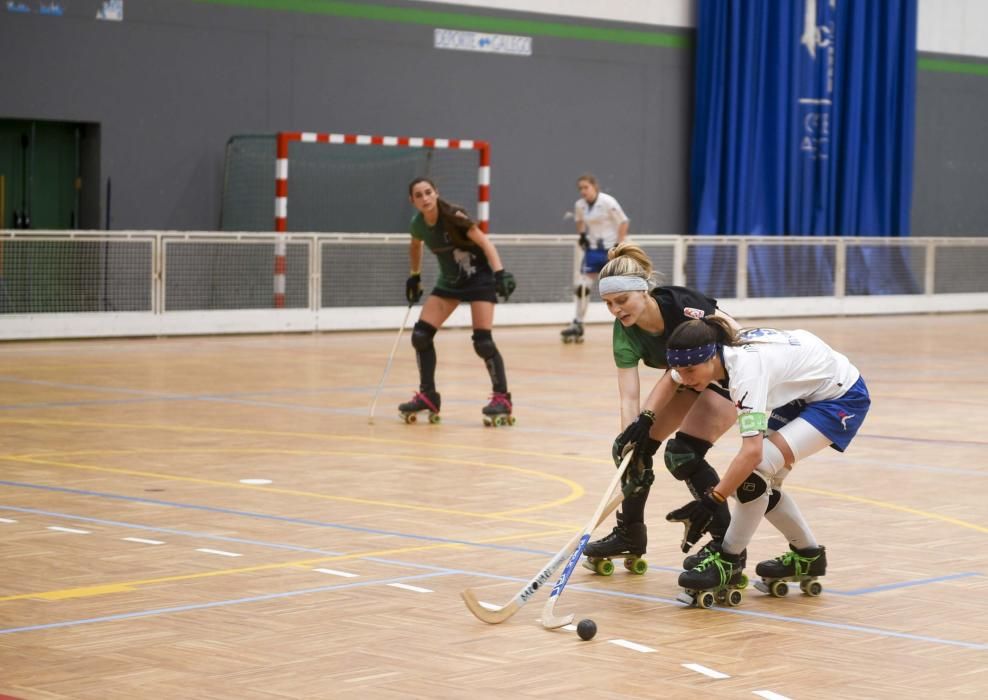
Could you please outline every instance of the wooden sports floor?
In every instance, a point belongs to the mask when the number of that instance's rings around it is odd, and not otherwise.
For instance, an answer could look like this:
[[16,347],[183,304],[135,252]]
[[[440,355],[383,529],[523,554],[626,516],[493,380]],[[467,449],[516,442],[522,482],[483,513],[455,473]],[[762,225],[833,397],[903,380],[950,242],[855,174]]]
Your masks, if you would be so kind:
[[[772,598],[749,588],[740,608],[695,609],[676,602],[681,527],[664,522],[664,513],[687,500],[687,490],[659,469],[647,511],[650,571],[640,577],[620,569],[608,578],[577,568],[555,610],[595,620],[600,631],[587,643],[567,628],[548,632],[537,622],[546,591],[501,625],[486,625],[469,614],[458,594],[469,586],[492,605],[507,602],[590,517],[613,473],[609,448],[619,426],[609,326],[592,326],[584,345],[561,345],[557,327],[495,328],[516,403],[517,426],[485,429],[480,415],[490,384],[465,330],[444,330],[437,338],[443,423],[403,424],[394,407],[411,396],[418,375],[406,333],[370,425],[367,412],[396,333],[392,332],[5,343],[0,353],[0,694],[26,700],[172,698],[222,699],[409,698],[988,698],[988,315],[932,315],[871,318],[775,320],[769,326],[810,329],[853,358],[870,385],[874,407],[848,453],[826,451],[797,466],[786,482],[831,559],[821,597]],[[783,538],[765,522],[748,550],[751,564],[784,551]],[[732,430],[711,452],[710,461],[721,471],[739,443]]]

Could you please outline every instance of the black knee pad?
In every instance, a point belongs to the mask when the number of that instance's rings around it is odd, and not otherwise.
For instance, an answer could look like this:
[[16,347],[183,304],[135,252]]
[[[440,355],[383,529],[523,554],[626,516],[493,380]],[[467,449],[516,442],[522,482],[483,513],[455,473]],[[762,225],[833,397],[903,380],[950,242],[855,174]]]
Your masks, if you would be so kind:
[[769,501],[766,513],[771,511],[778,503],[781,499],[782,495],[781,491],[778,488],[774,488],[772,493],[769,497]]
[[418,351],[426,351],[433,346],[433,339],[438,329],[428,323],[419,320],[414,326],[411,336],[411,342],[413,347]]
[[736,490],[736,497],[740,503],[748,503],[758,498],[767,491],[768,485],[764,478],[756,472],[752,472],[747,478]]
[[704,459],[706,453],[712,447],[711,443],[679,431],[666,444],[664,459],[667,469],[677,480],[686,481],[700,470],[708,466]]
[[591,288],[583,284],[579,284],[574,289],[574,293],[576,297],[581,299],[590,296],[591,292]]
[[474,349],[478,356],[485,360],[493,358],[497,352],[497,348],[492,338],[492,331],[488,330],[475,330],[472,336],[473,345]]

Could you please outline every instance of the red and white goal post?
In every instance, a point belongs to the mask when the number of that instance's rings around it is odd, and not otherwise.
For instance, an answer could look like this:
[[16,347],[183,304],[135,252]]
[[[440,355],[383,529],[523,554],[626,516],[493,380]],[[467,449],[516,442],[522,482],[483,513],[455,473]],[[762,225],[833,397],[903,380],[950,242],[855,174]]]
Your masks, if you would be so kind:
[[[480,140],[389,136],[304,132],[278,132],[276,146],[275,231],[281,234],[288,231],[289,144],[293,142],[318,143],[378,147],[472,150],[478,153],[476,222],[482,231],[487,232],[489,227],[490,203],[490,147],[488,142]],[[274,289],[274,307],[284,308],[285,297],[286,243],[279,236],[275,246]]]

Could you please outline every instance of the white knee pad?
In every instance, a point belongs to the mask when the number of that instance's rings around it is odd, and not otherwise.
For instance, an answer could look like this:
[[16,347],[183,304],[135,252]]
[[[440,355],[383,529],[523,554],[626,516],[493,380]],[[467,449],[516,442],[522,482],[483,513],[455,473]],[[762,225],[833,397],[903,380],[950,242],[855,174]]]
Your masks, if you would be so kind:
[[786,467],[784,457],[780,450],[770,440],[766,439],[763,442],[763,452],[762,461],[756,466],[755,470],[765,481],[770,487],[778,487],[789,471]]

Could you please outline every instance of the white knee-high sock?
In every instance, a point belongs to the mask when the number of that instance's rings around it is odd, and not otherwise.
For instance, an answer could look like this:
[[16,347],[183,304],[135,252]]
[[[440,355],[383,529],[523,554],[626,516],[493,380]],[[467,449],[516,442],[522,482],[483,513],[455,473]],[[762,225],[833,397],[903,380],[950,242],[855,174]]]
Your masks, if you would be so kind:
[[727,554],[738,554],[747,547],[765,514],[769,499],[766,493],[747,503],[738,503],[732,511],[730,524],[724,537],[723,548]]
[[783,491],[779,491],[781,498],[772,510],[765,514],[766,519],[783,534],[794,547],[801,549],[818,546],[814,536],[803,517],[793,498]]

